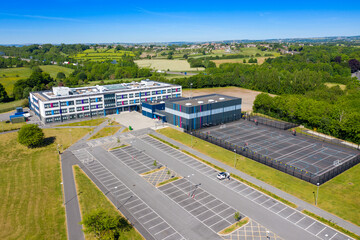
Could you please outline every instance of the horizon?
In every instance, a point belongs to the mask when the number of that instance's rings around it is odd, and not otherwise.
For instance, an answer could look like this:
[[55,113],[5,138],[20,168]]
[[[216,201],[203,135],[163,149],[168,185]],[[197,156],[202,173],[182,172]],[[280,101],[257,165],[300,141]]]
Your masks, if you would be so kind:
[[139,1],[133,3],[85,1],[74,2],[69,0],[49,2],[41,1],[34,4],[30,2],[22,1],[14,3],[4,2],[0,13],[0,45],[9,45],[46,44],[44,43],[59,44],[63,43],[67,44],[80,43],[90,44],[103,43],[132,43],[191,42],[212,42],[246,40],[253,40],[305,38],[317,38],[345,36],[358,36],[360,32],[355,23],[360,21],[360,6],[354,1],[345,0],[340,4],[334,1],[318,1],[314,2],[306,1],[301,4],[282,1],[272,3],[261,1],[255,4],[247,2],[242,3],[235,1],[222,4],[207,2],[195,2],[186,1],[180,4],[162,1],[151,3]]

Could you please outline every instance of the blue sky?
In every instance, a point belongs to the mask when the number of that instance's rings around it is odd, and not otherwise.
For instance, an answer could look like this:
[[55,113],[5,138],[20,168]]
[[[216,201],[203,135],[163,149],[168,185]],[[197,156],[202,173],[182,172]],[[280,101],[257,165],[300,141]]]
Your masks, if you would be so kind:
[[346,0],[338,1],[246,1],[188,1],[106,1],[57,0],[49,1],[17,1],[13,0],[0,4],[0,44],[47,43],[89,43],[112,42],[155,42],[178,41],[209,41],[243,39],[259,39],[303,37],[344,36],[360,35],[360,5],[358,1],[350,1]]

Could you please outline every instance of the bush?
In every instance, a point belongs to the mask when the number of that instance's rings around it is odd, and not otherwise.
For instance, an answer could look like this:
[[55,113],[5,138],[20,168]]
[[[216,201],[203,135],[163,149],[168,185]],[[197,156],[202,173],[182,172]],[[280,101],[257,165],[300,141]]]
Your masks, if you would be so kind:
[[21,127],[21,128],[18,133],[18,142],[30,148],[38,147],[39,146],[43,143],[44,139],[44,134],[42,130],[37,125],[33,124],[28,124]]

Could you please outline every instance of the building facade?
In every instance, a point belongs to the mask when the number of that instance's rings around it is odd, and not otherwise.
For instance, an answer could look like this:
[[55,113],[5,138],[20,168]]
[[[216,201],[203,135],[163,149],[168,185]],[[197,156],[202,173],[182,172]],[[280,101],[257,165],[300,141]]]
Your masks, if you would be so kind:
[[155,110],[155,114],[158,112],[164,115],[168,123],[181,127],[188,131],[197,129],[208,126],[234,121],[241,118],[241,109],[242,99],[234,97],[217,94],[213,94],[209,95],[199,96],[192,98],[178,98],[165,100],[165,111],[159,111]]
[[53,87],[52,91],[47,91],[31,92],[29,98],[29,106],[44,124],[51,123],[68,121],[75,119],[88,118],[112,114],[118,114],[123,111],[128,111],[139,110],[142,102],[152,101],[172,98],[177,97],[181,97],[182,93],[182,86],[146,80],[140,82],[126,83],[110,85],[78,88],[58,87]]

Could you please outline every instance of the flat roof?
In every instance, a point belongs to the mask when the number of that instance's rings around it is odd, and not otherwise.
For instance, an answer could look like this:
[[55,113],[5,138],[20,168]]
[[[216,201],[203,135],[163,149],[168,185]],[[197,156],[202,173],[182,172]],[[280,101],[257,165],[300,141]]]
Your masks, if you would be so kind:
[[182,97],[183,98],[173,99],[169,101],[175,103],[176,103],[183,106],[198,106],[207,104],[212,103],[228,101],[228,100],[241,99],[241,98],[234,97],[220,94],[212,94],[208,95],[198,96],[190,98],[186,98]]
[[39,98],[44,101],[50,100],[61,99],[72,97],[78,97],[98,94],[100,93],[104,93],[125,92],[133,90],[140,90],[144,91],[149,90],[156,88],[162,87],[181,86],[167,83],[160,82],[148,80],[143,80],[139,82],[126,83],[107,85],[100,85],[85,87],[74,88],[64,87],[53,87],[52,91],[47,90],[45,91],[34,92],[33,94]]

